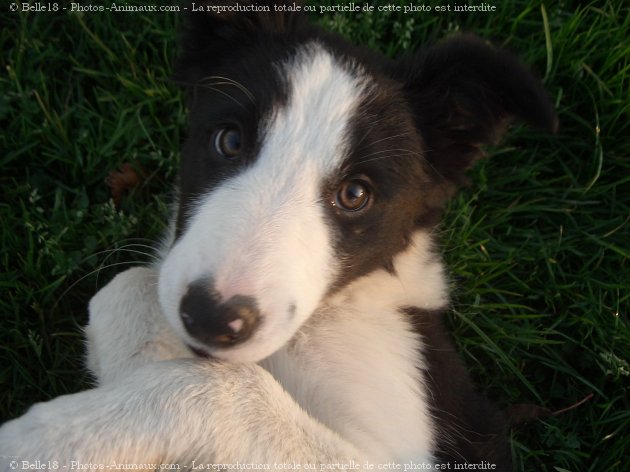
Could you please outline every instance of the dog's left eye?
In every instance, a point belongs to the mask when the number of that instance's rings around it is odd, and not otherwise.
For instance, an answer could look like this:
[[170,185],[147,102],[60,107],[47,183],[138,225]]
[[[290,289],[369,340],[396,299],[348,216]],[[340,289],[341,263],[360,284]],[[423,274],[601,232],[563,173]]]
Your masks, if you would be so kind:
[[230,160],[235,159],[241,154],[243,145],[241,133],[239,129],[235,127],[230,126],[228,127],[224,127],[215,132],[213,142],[214,148],[217,153],[223,157]]
[[333,205],[345,211],[352,212],[357,212],[366,208],[370,202],[371,193],[369,184],[366,180],[356,177],[344,181],[337,190]]

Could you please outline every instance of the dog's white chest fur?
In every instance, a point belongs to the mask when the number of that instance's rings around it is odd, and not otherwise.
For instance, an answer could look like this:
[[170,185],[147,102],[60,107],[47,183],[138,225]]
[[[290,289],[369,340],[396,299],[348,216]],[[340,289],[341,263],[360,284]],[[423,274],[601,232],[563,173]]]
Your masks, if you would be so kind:
[[[392,460],[401,462],[412,457],[419,461],[428,462],[431,456],[432,433],[423,392],[418,379],[420,373],[415,367],[419,361],[413,333],[404,329],[404,323],[393,313],[346,311],[340,316],[335,307],[316,314],[312,324],[299,332],[293,341],[262,363],[304,409],[313,417],[369,453],[372,461],[380,463]],[[357,324],[357,318],[370,318],[370,324]],[[310,335],[313,329],[318,329],[318,336]]]
[[421,350],[421,341],[398,308],[414,301],[404,287],[410,276],[417,280],[419,267],[423,267],[423,303],[426,308],[442,307],[446,299],[441,265],[424,260],[428,256],[426,235],[418,233],[410,249],[395,259],[396,275],[380,270],[360,279],[334,296],[311,317],[289,344],[261,363],[309,414],[371,455],[371,459],[379,463],[394,461],[401,463],[409,461],[431,463],[435,442],[435,426],[431,420],[422,373],[424,366]]

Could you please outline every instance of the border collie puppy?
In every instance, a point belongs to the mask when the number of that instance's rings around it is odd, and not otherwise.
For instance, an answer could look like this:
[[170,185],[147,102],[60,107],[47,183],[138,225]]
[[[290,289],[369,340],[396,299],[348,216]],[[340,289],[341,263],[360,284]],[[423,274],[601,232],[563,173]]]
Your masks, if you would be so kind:
[[510,118],[519,118],[541,129],[555,129],[555,112],[538,79],[512,56],[468,35],[448,39],[401,61],[391,61],[320,30],[299,13],[206,13],[191,13],[176,77],[186,87],[191,126],[182,153],[179,199],[170,242],[158,267],[131,269],[119,275],[91,299],[87,362],[98,380],[98,388],[40,404],[0,429],[0,453],[8,470],[15,461],[55,461],[56,465],[134,464],[150,470],[174,462],[183,467],[250,464],[260,467],[344,468],[396,463],[408,470],[472,465],[505,471],[512,469],[503,415],[476,392],[443,326],[442,313],[449,307],[448,284],[436,245],[435,229],[443,209],[485,143],[497,142]]

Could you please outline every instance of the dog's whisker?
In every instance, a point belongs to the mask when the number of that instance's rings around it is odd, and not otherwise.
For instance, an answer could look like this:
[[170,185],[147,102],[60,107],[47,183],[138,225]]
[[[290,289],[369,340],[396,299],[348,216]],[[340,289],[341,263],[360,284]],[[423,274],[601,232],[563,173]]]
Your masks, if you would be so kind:
[[[239,90],[255,105],[256,101],[254,96],[248,89],[238,82],[226,77],[216,76],[209,76],[197,82],[193,82],[178,80],[171,80],[174,84],[185,87],[197,88],[201,88],[217,92],[229,97],[234,101],[236,101],[242,108],[246,109],[246,107],[235,98],[226,92],[219,90],[217,86],[233,86]],[[209,83],[204,83],[205,81]],[[220,80],[213,80],[218,79]]]
[[[108,254],[101,263],[102,264],[106,263],[109,258],[118,253],[125,252],[131,254],[136,254],[145,256],[156,261],[159,260],[158,255],[154,253],[155,249],[150,246],[137,244],[138,243],[133,243],[110,249],[102,251],[95,254]],[[153,253],[136,249],[136,247],[144,248],[153,251]]]
[[[125,244],[121,246],[92,253],[85,257],[83,261],[95,256],[106,255],[97,268],[89,272],[74,282],[68,288],[67,287],[55,301],[52,306],[53,311],[57,307],[65,295],[85,279],[97,273],[95,284],[98,286],[98,276],[102,270],[118,265],[130,264],[135,264],[139,261],[129,261],[119,262],[114,264],[106,265],[107,260],[118,253],[123,253],[134,254],[147,257],[155,261],[159,261],[159,257],[156,248],[147,244],[138,243],[133,243]],[[145,241],[153,243],[153,241],[147,238],[130,238],[122,241]],[[132,248],[143,248],[149,251],[142,251]]]
[[[86,279],[94,275],[99,273],[103,270],[114,267],[126,265],[132,265],[137,263],[133,261],[124,261],[122,262],[118,262],[106,265],[100,265],[96,269],[92,270],[75,281],[59,295],[51,307],[51,311],[55,310],[63,298],[80,283]],[[98,277],[95,283],[98,284]],[[96,285],[96,289],[98,290],[98,285]]]
[[[112,255],[118,252],[125,252],[141,254],[151,258],[151,259],[158,260],[159,258],[154,247],[147,245],[134,243],[118,247],[107,249],[90,254],[88,257],[96,256],[106,254],[110,257]],[[146,251],[141,251],[138,249],[131,249],[136,248],[146,249]]]
[[240,107],[246,111],[248,111],[247,107],[240,102],[240,101],[230,94],[210,85],[200,84],[196,84],[196,87],[214,91],[215,92],[220,94],[228,98],[238,105]]
[[[115,254],[121,252],[146,256],[155,261],[159,261],[159,257],[155,254],[152,254],[145,251],[141,251],[132,248],[136,247],[147,248],[155,252],[156,252],[154,248],[150,246],[142,244],[136,243],[132,243],[116,248],[114,248],[108,251],[109,253],[103,260],[100,265],[98,270],[95,282],[96,286],[98,286],[98,281],[100,272],[107,260]],[[135,263],[135,261],[129,261],[129,263]]]
[[[368,154],[359,157],[358,160],[362,163],[372,162],[384,159],[400,157],[420,157],[421,153],[406,149],[402,148],[397,149],[389,149],[378,151]],[[381,156],[370,159],[370,157],[379,155],[382,154]]]
[[355,145],[357,147],[361,145],[365,140],[382,121],[383,123],[383,119],[374,114],[368,114],[364,113],[361,115],[363,119],[369,119],[371,120],[367,123],[368,129],[361,138]]
[[227,77],[221,76],[209,76],[202,79],[202,81],[210,81],[219,80],[216,82],[212,82],[212,85],[231,85],[236,87],[244,93],[250,100],[254,105],[256,102],[255,97],[248,88],[247,88],[241,83],[233,79]]
[[371,145],[382,142],[387,140],[394,139],[399,137],[403,137],[409,135],[406,133],[400,133],[395,135],[387,136],[385,137],[377,140],[371,141]]
[[[155,261],[159,260],[158,256],[154,254],[148,252],[130,248],[129,246],[124,247],[113,249],[106,251],[102,251],[98,254],[107,254],[108,258],[118,253],[136,254],[137,255],[145,256]],[[132,262],[134,261],[129,261]]]

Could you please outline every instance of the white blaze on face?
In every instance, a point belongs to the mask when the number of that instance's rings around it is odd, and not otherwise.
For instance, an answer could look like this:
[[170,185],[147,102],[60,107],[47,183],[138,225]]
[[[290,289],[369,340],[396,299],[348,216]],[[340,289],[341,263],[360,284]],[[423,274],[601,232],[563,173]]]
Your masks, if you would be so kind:
[[262,315],[261,322],[251,338],[231,348],[211,351],[214,356],[233,361],[257,361],[271,354],[287,342],[318,305],[335,276],[337,267],[332,246],[333,235],[326,221],[322,189],[324,181],[337,173],[347,151],[348,128],[366,84],[360,77],[353,77],[321,46],[312,43],[302,49],[292,60],[278,69],[284,76],[289,91],[287,104],[271,113],[260,137],[262,144],[255,162],[236,175],[220,183],[206,195],[201,197],[188,222],[188,226],[164,260],[160,270],[159,289],[160,302],[168,318],[181,336],[193,346],[202,346],[187,334],[181,322],[179,310],[180,301],[190,283],[202,278],[211,278],[222,301],[236,294],[254,298]]

